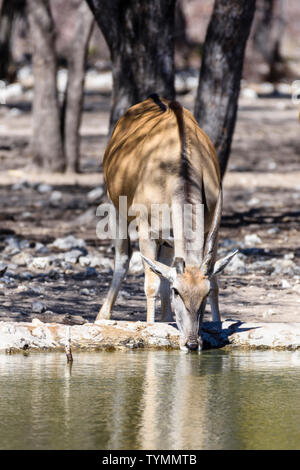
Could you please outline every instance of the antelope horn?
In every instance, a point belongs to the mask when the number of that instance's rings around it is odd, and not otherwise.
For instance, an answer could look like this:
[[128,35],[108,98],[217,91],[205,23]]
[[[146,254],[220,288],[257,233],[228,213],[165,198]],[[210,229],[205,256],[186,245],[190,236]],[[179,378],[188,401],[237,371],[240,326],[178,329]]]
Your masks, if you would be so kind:
[[205,255],[202,264],[201,268],[204,275],[209,275],[213,268],[212,264],[212,260],[214,252],[215,245],[217,241],[218,233],[221,219],[222,209],[222,187],[220,187],[218,198],[215,208],[213,219],[206,241],[205,246],[204,253]]

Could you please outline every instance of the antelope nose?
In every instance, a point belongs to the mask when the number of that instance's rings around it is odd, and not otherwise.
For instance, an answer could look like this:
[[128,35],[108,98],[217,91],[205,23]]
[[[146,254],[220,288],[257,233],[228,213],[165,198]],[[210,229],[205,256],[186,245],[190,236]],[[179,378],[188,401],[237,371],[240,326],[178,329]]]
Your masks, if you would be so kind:
[[199,345],[198,342],[194,341],[188,341],[186,344],[187,348],[192,351],[193,351],[197,350]]

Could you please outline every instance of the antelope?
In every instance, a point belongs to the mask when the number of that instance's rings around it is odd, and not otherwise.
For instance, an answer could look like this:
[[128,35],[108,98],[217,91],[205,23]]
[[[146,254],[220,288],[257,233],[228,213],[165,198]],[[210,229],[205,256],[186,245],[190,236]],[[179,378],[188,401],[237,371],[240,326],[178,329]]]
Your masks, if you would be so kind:
[[[128,234],[128,227],[135,216],[129,212],[120,216],[119,197],[126,196],[128,207],[144,208],[136,219],[138,227],[139,247],[145,269],[145,281],[144,285],[147,302],[147,322],[155,322],[155,305],[160,293],[162,316],[163,321],[173,321],[171,305],[173,307],[177,326],[180,332],[180,348],[186,351],[201,350],[202,344],[199,332],[208,298],[211,306],[212,320],[220,326],[220,315],[218,301],[218,286],[216,277],[226,266],[238,250],[230,253],[220,260],[216,261],[219,228],[222,209],[222,191],[218,159],[214,148],[208,136],[201,130],[191,112],[175,101],[171,101],[161,98],[154,94],[129,109],[117,123],[105,152],[103,162],[104,177],[109,197],[116,210],[117,216],[115,222],[117,229],[121,222],[125,226],[126,236],[115,238],[115,266],[110,289],[96,319],[109,319],[121,283],[127,272],[132,251]],[[171,220],[164,224],[170,224],[171,236],[167,238],[163,236],[165,226],[160,228],[156,237],[151,236],[151,224],[153,227],[153,204],[170,208]],[[187,224],[191,227],[200,219],[200,224],[193,236],[192,242],[187,239],[187,231],[181,215],[184,205],[189,205],[192,210]],[[202,217],[196,217],[197,207],[202,207]]]

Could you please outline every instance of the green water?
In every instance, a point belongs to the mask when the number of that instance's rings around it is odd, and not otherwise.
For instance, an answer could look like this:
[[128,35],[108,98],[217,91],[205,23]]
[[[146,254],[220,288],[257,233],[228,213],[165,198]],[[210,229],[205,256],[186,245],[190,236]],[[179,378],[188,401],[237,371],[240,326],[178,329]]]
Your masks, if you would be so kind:
[[74,362],[71,368],[67,365],[65,356],[60,354],[0,355],[0,449],[231,449],[300,449],[300,352],[271,352],[229,353],[219,350],[204,352],[200,354],[186,354],[176,351],[92,353],[74,354]]

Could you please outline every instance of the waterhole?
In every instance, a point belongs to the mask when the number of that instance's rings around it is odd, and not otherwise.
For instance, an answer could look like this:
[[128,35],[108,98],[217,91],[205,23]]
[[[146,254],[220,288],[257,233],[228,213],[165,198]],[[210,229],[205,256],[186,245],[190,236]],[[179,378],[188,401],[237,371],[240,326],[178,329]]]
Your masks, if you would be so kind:
[[66,364],[66,357],[59,353],[32,353],[27,356],[19,355],[0,355],[0,388],[1,392],[0,409],[0,449],[190,449],[300,449],[300,352],[228,352],[216,350],[189,355],[178,351],[146,351],[82,353],[75,354],[72,366]]

